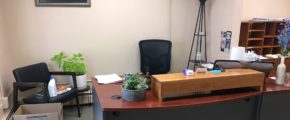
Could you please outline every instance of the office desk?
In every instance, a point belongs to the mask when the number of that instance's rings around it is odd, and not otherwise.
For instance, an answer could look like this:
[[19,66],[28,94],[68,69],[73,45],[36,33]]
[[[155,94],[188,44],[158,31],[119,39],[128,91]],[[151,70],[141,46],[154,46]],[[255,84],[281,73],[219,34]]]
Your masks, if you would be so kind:
[[275,81],[270,79],[268,80],[267,80],[265,85],[264,87],[264,91],[262,97],[263,97],[262,102],[260,118],[260,120],[290,120],[290,87],[279,86],[275,85]]
[[[121,99],[115,100],[111,99],[112,95],[121,95],[120,84],[100,85],[93,77],[93,89],[94,111],[94,119],[97,120],[163,120],[257,120],[257,116],[261,116],[261,120],[289,120],[290,118],[288,113],[290,110],[290,88],[274,85],[273,81],[267,81],[265,85],[264,92],[254,91],[248,91],[239,93],[223,94],[219,94],[210,96],[196,97],[192,97],[172,100],[161,102],[154,96],[151,91],[147,91],[146,101],[132,102],[127,102]],[[261,114],[258,114],[259,109],[258,105],[259,99],[262,95],[263,99],[261,110]]]

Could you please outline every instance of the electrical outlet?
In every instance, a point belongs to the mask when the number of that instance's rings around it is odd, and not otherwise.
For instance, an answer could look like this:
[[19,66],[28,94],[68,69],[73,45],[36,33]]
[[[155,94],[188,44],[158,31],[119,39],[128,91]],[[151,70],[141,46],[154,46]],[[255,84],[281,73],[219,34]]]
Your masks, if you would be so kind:
[[2,99],[1,97],[2,107],[3,109],[7,109],[9,106],[9,102],[8,97],[3,97]]
[[4,110],[2,103],[0,103],[0,120],[4,120],[4,111],[3,108]]

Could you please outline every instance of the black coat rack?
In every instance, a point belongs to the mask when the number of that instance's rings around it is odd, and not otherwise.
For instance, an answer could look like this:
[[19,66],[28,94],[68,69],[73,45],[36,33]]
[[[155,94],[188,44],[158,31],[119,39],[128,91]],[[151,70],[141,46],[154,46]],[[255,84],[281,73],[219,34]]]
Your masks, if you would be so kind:
[[[206,21],[205,10],[205,6],[206,0],[199,0],[200,2],[200,4],[197,19],[194,32],[194,35],[190,51],[187,67],[189,70],[189,64],[192,63],[194,64],[194,68],[192,69],[196,70],[195,69],[198,64],[205,63],[207,62],[207,54],[206,37]],[[193,50],[194,43],[196,46],[195,50],[194,59],[192,60],[191,58]],[[204,43],[204,51],[202,51],[202,46]],[[196,41],[196,45],[195,43]]]

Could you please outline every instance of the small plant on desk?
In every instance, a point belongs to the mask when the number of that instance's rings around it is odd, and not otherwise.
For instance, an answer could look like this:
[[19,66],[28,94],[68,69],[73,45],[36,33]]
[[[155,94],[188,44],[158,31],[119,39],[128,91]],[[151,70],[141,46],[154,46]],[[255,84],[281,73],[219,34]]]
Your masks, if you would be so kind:
[[130,74],[125,76],[125,80],[123,85],[122,88],[122,98],[127,101],[137,101],[144,100],[146,96],[146,90],[148,87],[147,83],[147,79],[141,76],[139,75],[141,74]]

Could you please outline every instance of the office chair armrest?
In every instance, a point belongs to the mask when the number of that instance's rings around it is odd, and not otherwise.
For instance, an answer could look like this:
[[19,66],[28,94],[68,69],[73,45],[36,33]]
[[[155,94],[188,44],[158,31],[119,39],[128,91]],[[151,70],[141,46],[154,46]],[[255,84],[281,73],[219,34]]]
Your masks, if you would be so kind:
[[[15,88],[18,90],[20,86],[21,87],[33,87],[31,88],[35,87],[39,87],[43,89],[42,90],[44,98],[45,101],[49,101],[48,89],[47,84],[43,83],[33,82],[15,82],[14,85],[15,83]],[[17,92],[18,92],[18,91],[14,91]]]
[[76,75],[74,72],[65,72],[56,71],[52,72],[49,72],[51,76],[52,75],[68,75],[72,76],[73,80],[74,88],[77,88]]
[[12,111],[15,112],[19,106],[18,97],[18,93],[19,87],[42,87],[42,91],[44,92],[44,97],[45,101],[49,101],[48,91],[47,88],[47,84],[43,83],[31,82],[14,82],[13,85],[13,106]]
[[15,82],[14,84],[18,87],[43,87],[47,85],[48,84],[36,82]]
[[76,76],[77,75],[73,72],[66,72],[58,71],[54,71],[52,72],[48,72],[52,75],[72,75]]

